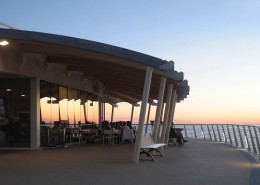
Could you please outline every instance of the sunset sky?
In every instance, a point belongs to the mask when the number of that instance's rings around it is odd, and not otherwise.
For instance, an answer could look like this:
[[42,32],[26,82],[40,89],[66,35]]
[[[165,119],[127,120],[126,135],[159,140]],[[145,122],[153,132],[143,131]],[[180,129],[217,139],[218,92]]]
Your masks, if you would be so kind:
[[[191,91],[189,97],[177,105],[174,119],[175,123],[230,123],[253,124],[260,123],[260,0],[145,0],[79,0],[75,1],[67,0],[46,1],[28,0],[1,0],[0,20],[18,29],[43,32],[69,36],[105,43],[133,50],[167,60],[175,60],[175,70],[184,72],[184,77],[188,79]],[[115,118],[120,119],[130,119],[131,105],[115,108]],[[136,113],[141,109],[135,109]]]

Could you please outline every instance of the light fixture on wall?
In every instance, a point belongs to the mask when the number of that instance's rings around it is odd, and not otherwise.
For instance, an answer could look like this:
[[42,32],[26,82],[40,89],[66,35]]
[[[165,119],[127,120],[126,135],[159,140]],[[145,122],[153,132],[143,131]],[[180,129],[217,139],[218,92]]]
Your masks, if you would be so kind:
[[9,42],[5,40],[1,40],[3,41],[0,41],[0,45],[3,46],[5,46],[9,44]]

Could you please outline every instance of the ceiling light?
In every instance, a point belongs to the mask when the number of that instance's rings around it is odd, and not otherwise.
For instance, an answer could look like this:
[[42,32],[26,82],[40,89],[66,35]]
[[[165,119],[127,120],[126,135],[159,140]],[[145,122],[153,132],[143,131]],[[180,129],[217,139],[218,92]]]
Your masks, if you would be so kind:
[[11,92],[12,90],[13,89],[8,89],[10,88],[6,89],[7,92]]
[[4,40],[2,41],[0,41],[0,45],[3,46],[5,46],[9,44],[10,43]]
[[154,99],[153,102],[153,103],[157,104],[155,103],[158,103],[158,100]]
[[25,97],[25,94],[21,94],[22,97]]

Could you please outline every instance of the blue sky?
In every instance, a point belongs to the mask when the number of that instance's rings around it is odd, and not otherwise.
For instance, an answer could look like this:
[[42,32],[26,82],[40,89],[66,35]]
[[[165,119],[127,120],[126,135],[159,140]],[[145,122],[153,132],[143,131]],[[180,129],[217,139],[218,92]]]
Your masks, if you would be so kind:
[[63,0],[50,1],[22,0],[1,0],[0,5],[1,9],[0,20],[18,29],[51,33],[81,38],[114,45],[148,54],[167,60],[173,60],[177,71],[183,71],[191,87],[190,94],[186,100],[177,105],[175,115],[176,122],[193,122],[198,123],[202,122],[213,123],[217,122],[230,123],[260,123],[260,117],[260,67],[260,1],[256,0],[136,0],[79,0],[75,1]]

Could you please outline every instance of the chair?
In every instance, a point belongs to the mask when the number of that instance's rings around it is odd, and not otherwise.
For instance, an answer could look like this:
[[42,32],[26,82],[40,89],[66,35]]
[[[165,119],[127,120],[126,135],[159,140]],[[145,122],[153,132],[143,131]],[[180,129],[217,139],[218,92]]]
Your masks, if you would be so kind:
[[94,129],[91,129],[91,138],[93,143],[97,143],[100,142],[100,130],[96,128],[92,128]]
[[48,146],[48,127],[44,126],[41,126],[40,129],[40,139],[41,137],[40,142],[41,146]]
[[104,129],[102,134],[103,146],[105,144],[105,140],[108,140],[106,141],[112,145],[113,145],[114,141],[114,133],[113,129]]
[[56,128],[48,128],[48,147],[54,147],[58,145],[59,139],[59,130]]
[[178,146],[184,146],[184,142],[183,137],[181,133],[181,130],[183,129],[179,128],[171,128],[170,131],[169,137],[168,144],[173,144],[173,146],[176,146],[178,143]]
[[120,144],[118,143],[122,143],[122,130],[120,129],[115,129],[114,131],[114,135],[115,143]]
[[133,129],[131,129],[127,127],[123,128],[122,134],[122,138],[123,142],[128,141],[131,143],[134,142],[134,133]]
[[170,132],[169,137],[168,144],[172,144],[174,146],[178,145],[177,144],[177,135],[174,129],[175,128],[170,128]]
[[71,128],[70,133],[70,143],[74,142],[75,139],[78,139],[79,146],[81,143],[81,133],[79,128]]
[[89,143],[92,141],[91,136],[91,129],[83,129],[82,128],[81,133],[84,141],[85,138],[86,143],[90,142]]

